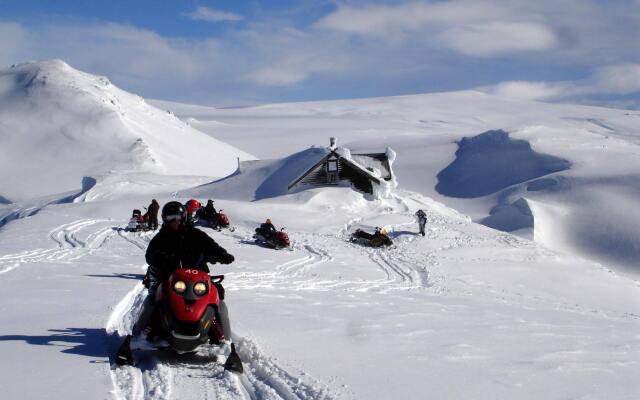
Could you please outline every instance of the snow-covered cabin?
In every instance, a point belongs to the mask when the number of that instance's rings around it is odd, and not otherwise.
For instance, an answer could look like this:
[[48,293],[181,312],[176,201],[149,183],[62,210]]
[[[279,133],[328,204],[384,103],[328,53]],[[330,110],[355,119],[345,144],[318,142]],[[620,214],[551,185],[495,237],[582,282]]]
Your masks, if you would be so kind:
[[395,159],[395,152],[388,146],[384,152],[352,152],[349,148],[336,146],[336,139],[331,137],[328,152],[319,158],[313,166],[302,173],[288,185],[288,192],[308,186],[338,186],[349,185],[355,189],[378,197],[387,195],[389,190],[397,185],[392,168],[392,164]]

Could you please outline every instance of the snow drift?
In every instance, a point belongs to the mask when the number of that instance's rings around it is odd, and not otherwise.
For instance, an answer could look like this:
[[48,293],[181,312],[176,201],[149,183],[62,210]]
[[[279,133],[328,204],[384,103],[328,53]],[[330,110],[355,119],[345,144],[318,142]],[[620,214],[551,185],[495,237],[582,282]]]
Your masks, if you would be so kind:
[[552,173],[568,169],[571,165],[569,161],[556,157],[535,152],[527,141],[511,139],[508,133],[502,130],[492,130],[473,137],[466,137],[459,141],[455,160],[437,175],[438,183],[435,188],[440,193],[445,196],[466,198],[481,197],[498,191],[517,183],[520,183]]
[[15,202],[24,199],[75,190],[80,187],[83,176],[94,176],[135,171],[167,175],[196,175],[214,177],[223,177],[233,172],[239,159],[243,160],[255,158],[246,153],[189,127],[172,114],[149,105],[141,98],[116,88],[107,78],[76,71],[61,60],[23,63],[0,71],[0,135],[2,142],[0,149],[0,196]]
[[[554,249],[569,252],[610,264],[637,268],[638,248],[640,244],[640,222],[637,217],[640,170],[640,112],[564,104],[552,104],[503,98],[471,91],[335,101],[275,104],[251,107],[219,109],[163,103],[199,129],[243,148],[262,158],[274,159],[326,141],[331,136],[338,137],[345,146],[356,148],[378,148],[391,147],[398,153],[393,167],[401,189],[413,190],[461,211],[494,228],[517,233],[536,240]],[[552,224],[554,231],[567,240],[545,240],[546,235],[533,234],[544,231],[531,226]],[[565,209],[563,216],[546,222],[547,213],[536,213],[540,206]],[[456,157],[457,143],[472,145],[466,157]],[[483,140],[463,139],[489,131],[505,132],[485,135]],[[441,186],[436,176],[449,166]],[[530,212],[531,200],[538,205]],[[268,143],[278,139],[278,147]]]

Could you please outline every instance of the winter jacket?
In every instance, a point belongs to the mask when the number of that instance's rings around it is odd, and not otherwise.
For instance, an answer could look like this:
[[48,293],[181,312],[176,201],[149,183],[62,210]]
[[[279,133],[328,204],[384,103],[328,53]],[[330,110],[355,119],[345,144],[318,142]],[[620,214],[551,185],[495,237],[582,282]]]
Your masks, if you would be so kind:
[[217,212],[215,208],[212,203],[208,203],[204,208],[203,214],[204,218],[208,220],[212,220]]
[[210,271],[206,263],[218,262],[226,264],[233,262],[235,258],[220,246],[209,236],[199,229],[186,225],[175,231],[167,225],[163,225],[159,232],[150,242],[146,252],[146,260],[149,265],[149,275],[152,275],[155,281],[161,282],[168,278],[173,271],[181,266],[187,268],[193,268],[208,272]]
[[159,208],[159,204],[154,200],[149,206],[147,210],[147,214],[151,217],[157,219]]
[[270,237],[278,232],[277,231],[273,224],[269,223],[262,223],[259,228],[259,230],[264,236],[269,237]]

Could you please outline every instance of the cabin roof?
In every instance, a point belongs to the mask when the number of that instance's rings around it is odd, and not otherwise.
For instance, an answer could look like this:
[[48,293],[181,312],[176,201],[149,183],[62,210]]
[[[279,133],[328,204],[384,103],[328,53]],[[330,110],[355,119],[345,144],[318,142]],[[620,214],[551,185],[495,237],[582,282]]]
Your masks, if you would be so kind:
[[[327,149],[325,154],[318,154],[318,160],[309,168],[304,171],[287,186],[289,190],[296,185],[309,173],[325,162],[329,157],[334,156],[340,159],[369,179],[379,184],[382,177],[391,176],[391,172],[382,162],[388,159],[386,152],[378,153],[352,153],[350,149],[343,147],[337,147],[333,149]],[[380,171],[380,176],[373,172],[374,169]]]

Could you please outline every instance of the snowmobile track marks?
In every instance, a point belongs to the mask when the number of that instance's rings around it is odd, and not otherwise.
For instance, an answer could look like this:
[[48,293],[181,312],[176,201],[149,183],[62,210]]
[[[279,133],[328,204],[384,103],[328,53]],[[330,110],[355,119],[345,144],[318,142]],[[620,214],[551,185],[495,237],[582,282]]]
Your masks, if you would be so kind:
[[[333,399],[327,388],[302,372],[290,373],[277,365],[272,358],[264,355],[253,342],[245,338],[235,338],[237,349],[245,363],[245,373],[240,375],[224,370],[225,357],[220,348],[202,348],[197,355],[178,357],[172,353],[154,350],[133,350],[137,361],[136,366],[124,366],[111,369],[111,376],[114,387],[114,394],[117,399],[162,399],[179,398],[184,400],[193,399],[237,399],[241,400],[266,399]],[[146,296],[146,292],[138,283],[116,306],[106,326],[106,331],[111,334],[117,333],[121,335],[130,332]]]
[[77,236],[79,232],[97,224],[103,224],[109,220],[99,220],[81,219],[55,228],[49,232],[49,237],[57,244],[56,248],[45,249],[39,248],[18,253],[5,255],[0,257],[0,274],[8,272],[25,263],[32,263],[46,261],[71,261],[77,259],[100,249],[103,245],[114,233],[112,227],[102,227],[89,233],[84,241]]
[[108,220],[97,220],[83,219],[57,227],[49,233],[50,238],[58,244],[58,252],[50,257],[50,259],[63,260],[71,261],[79,258],[100,248],[114,233],[112,227],[103,227],[96,231],[90,233],[85,240],[78,239],[78,233],[82,230],[94,225],[108,222]]

